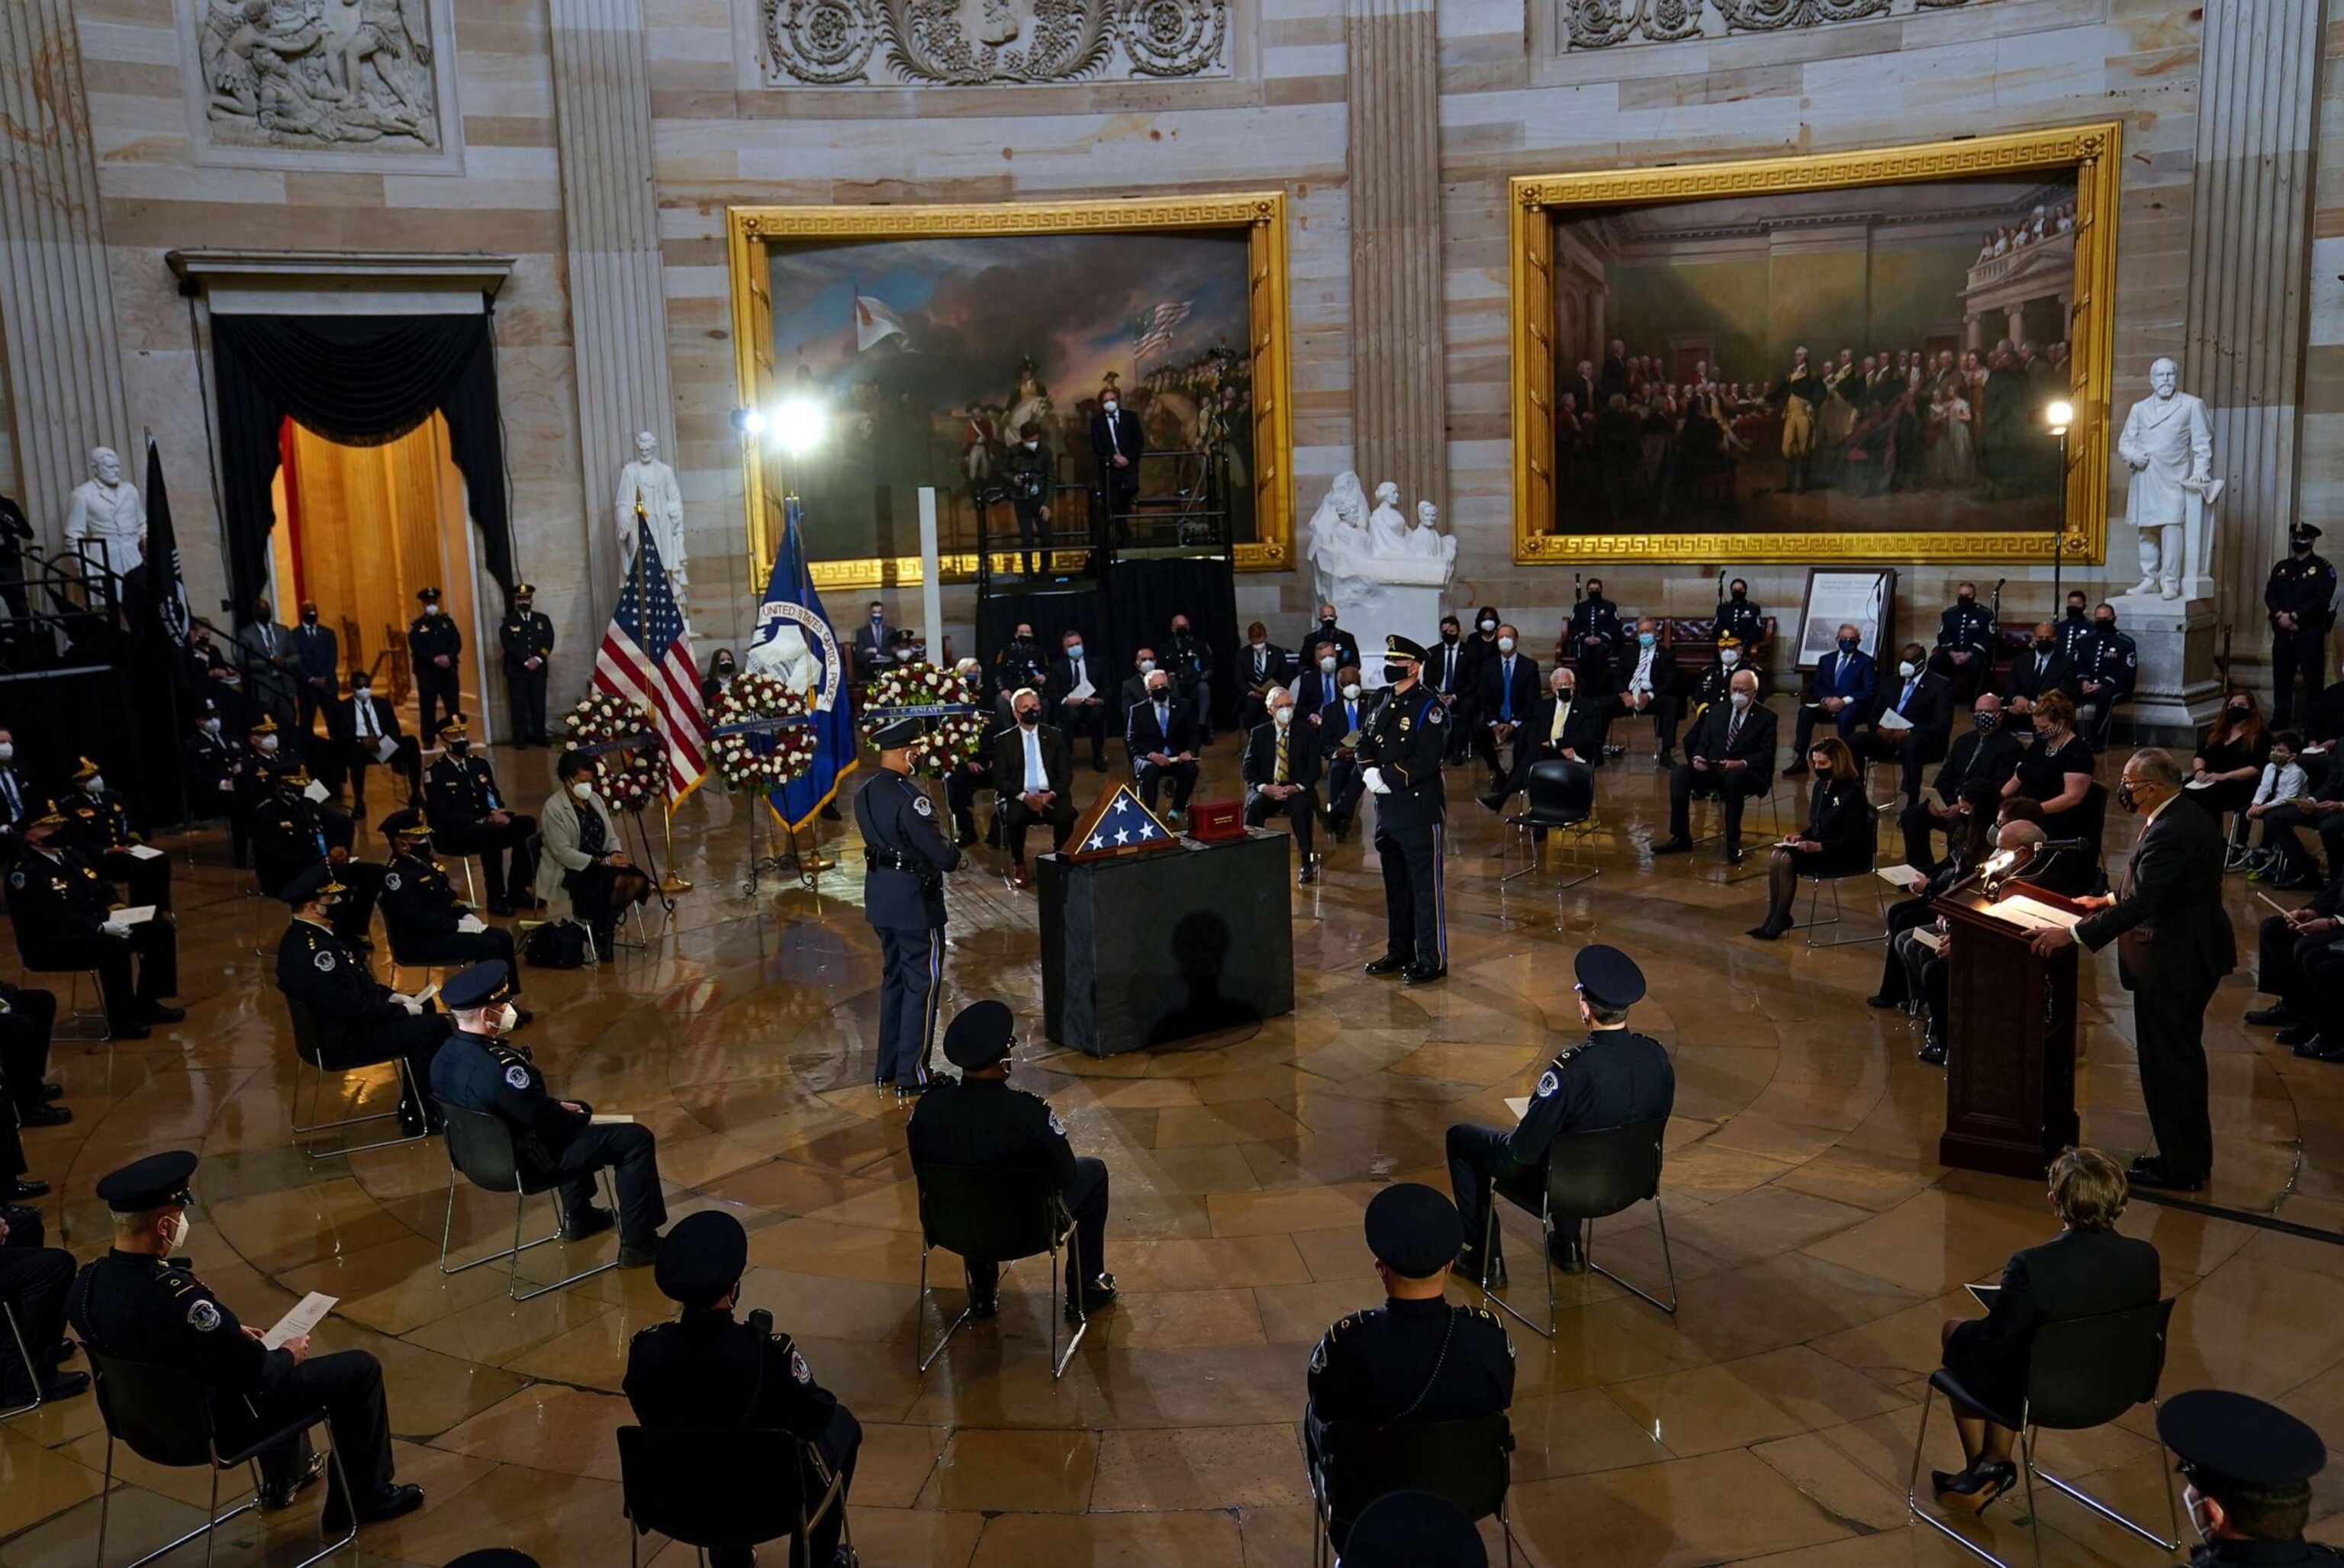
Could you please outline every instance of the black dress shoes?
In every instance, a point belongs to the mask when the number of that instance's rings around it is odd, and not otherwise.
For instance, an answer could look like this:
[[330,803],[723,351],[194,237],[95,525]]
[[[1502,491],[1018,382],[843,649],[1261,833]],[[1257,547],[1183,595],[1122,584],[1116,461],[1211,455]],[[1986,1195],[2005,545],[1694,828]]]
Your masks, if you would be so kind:
[[1402,982],[1404,986],[1412,986],[1429,984],[1443,979],[1446,974],[1445,966],[1427,966],[1420,965],[1410,965],[1402,971]]
[[27,1129],[68,1125],[74,1118],[70,1108],[52,1103],[45,1103],[37,1107],[19,1109],[20,1126]]
[[1371,976],[1382,976],[1404,972],[1411,964],[1408,958],[1388,953],[1364,965],[1364,972]]
[[2284,1003],[2266,1007],[2250,1009],[2244,1015],[2243,1023],[2252,1027],[2284,1027],[2293,1022],[2293,1014]]
[[608,1208],[590,1205],[564,1217],[558,1235],[564,1243],[586,1239],[614,1229],[617,1219]]
[[2135,1186],[2155,1189],[2188,1191],[2201,1189],[2208,1183],[2205,1175],[2191,1176],[2175,1171],[2159,1157],[2142,1156],[2135,1158],[2127,1170],[2128,1180]]
[[327,1456],[312,1452],[293,1473],[264,1482],[259,1492],[259,1506],[263,1512],[279,1512],[292,1506],[299,1492],[324,1474],[328,1464]]
[[1651,852],[1654,856],[1687,853],[1694,847],[1691,839],[1683,836],[1672,836],[1667,840],[1652,845]]

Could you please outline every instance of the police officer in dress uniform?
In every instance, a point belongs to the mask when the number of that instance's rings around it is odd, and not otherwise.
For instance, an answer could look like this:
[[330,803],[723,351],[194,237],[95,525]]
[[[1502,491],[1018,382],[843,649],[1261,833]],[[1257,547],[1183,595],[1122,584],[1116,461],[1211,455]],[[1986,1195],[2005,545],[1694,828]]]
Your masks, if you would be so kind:
[[491,959],[503,961],[517,975],[515,944],[510,930],[482,923],[454,892],[450,880],[434,858],[431,831],[419,813],[406,808],[386,816],[378,828],[394,853],[383,877],[380,905],[392,955],[399,963],[464,965]]
[[180,744],[181,777],[190,816],[201,820],[226,814],[231,824],[234,864],[241,867],[248,862],[248,823],[236,798],[236,783],[242,764],[236,748],[223,735],[224,722],[217,704],[207,697],[200,704],[191,731]]
[[[1607,1129],[1666,1118],[1673,1106],[1674,1078],[1672,1062],[1660,1043],[1627,1027],[1628,1009],[1646,993],[1646,981],[1633,960],[1615,947],[1597,944],[1581,949],[1574,958],[1577,995],[1588,1038],[1557,1055],[1539,1079],[1528,1111],[1511,1131],[1466,1123],[1451,1124],[1446,1138],[1452,1189],[1466,1229],[1457,1270],[1496,1288],[1506,1281],[1500,1235],[1487,1222],[1493,1182],[1537,1209],[1542,1209],[1548,1153],[1556,1138],[1571,1131]],[[1553,1258],[1568,1273],[1584,1270],[1584,1250],[1576,1229],[1554,1234]]]
[[580,1241],[612,1229],[613,1215],[594,1202],[599,1170],[612,1168],[618,1199],[619,1267],[631,1269],[652,1265],[666,1216],[652,1129],[634,1122],[595,1124],[588,1103],[554,1098],[527,1047],[511,1046],[504,1039],[519,1023],[519,1009],[510,1005],[510,970],[500,961],[468,966],[442,984],[441,999],[456,1016],[457,1027],[432,1059],[431,1092],[447,1106],[494,1114],[509,1124],[522,1168],[528,1174],[560,1178],[561,1239]]
[[490,915],[509,917],[516,908],[542,909],[546,904],[533,890],[537,862],[530,842],[537,833],[536,817],[510,811],[488,759],[471,754],[464,723],[459,718],[443,726],[444,754],[426,773],[427,814],[440,843],[454,851],[480,855],[482,885]]
[[[409,1512],[424,1501],[420,1486],[395,1482],[382,1371],[375,1356],[364,1350],[317,1354],[307,1334],[272,1351],[172,1254],[185,1249],[189,1230],[190,1179],[198,1161],[194,1152],[176,1150],[147,1157],[100,1179],[95,1191],[113,1215],[113,1248],[83,1268],[68,1294],[67,1313],[77,1337],[96,1352],[186,1371],[207,1389],[225,1449],[235,1450],[306,1411],[324,1409],[338,1464],[330,1480],[320,1528],[338,1533],[350,1527],[354,1491],[357,1522],[378,1522]],[[305,1432],[261,1453],[263,1510],[288,1508],[299,1490],[328,1469]]]
[[929,1086],[929,1057],[941,989],[946,918],[942,875],[959,865],[960,851],[943,833],[931,796],[913,779],[909,748],[925,731],[920,719],[900,719],[877,730],[873,737],[881,753],[878,772],[855,795],[854,810],[866,852],[865,916],[880,937],[884,965],[875,1084],[894,1088],[899,1098],[919,1093]]
[[1579,681],[1591,693],[1610,689],[1613,660],[1622,640],[1618,605],[1604,596],[1601,581],[1589,582],[1568,618],[1564,652],[1573,656]]
[[1955,703],[1965,705],[1991,681],[1997,641],[1996,622],[1992,611],[1977,602],[1975,584],[1964,582],[1957,585],[1956,602],[1944,611],[1927,668],[1953,682]]
[[419,590],[416,595],[424,611],[411,622],[408,631],[409,659],[419,708],[419,733],[427,746],[439,735],[444,716],[454,719],[461,711],[460,661],[463,636],[452,619],[442,612],[440,592],[434,587]]
[[356,826],[347,814],[308,798],[311,781],[305,768],[272,775],[270,793],[255,807],[254,826],[257,875],[264,890],[279,897],[298,875],[321,863],[328,864],[349,892],[333,914],[334,929],[345,939],[362,946],[384,884],[385,866],[349,855]]
[[2074,662],[2081,692],[2078,705],[2089,704],[2094,712],[2081,723],[2084,735],[2096,754],[2107,751],[2116,706],[2131,699],[2137,674],[2137,652],[2133,639],[2117,629],[2115,607],[2103,602],[2093,611],[2093,633],[2084,641]]
[[185,1018],[184,1009],[167,1006],[164,999],[177,992],[176,930],[168,915],[160,914],[134,926],[117,921],[112,886],[76,852],[55,842],[66,821],[52,810],[24,825],[23,846],[8,875],[6,901],[23,960],[28,969],[63,971],[98,969],[109,1036],[125,1040],[148,1037],[150,1023],[176,1024]]
[[[439,1128],[441,1118],[427,1090],[433,1058],[453,1027],[449,1017],[376,980],[363,955],[332,929],[333,906],[349,891],[334,878],[332,866],[321,863],[297,875],[282,895],[294,915],[278,946],[276,978],[281,993],[309,1007],[317,1021],[321,1066],[328,1070],[367,1066],[404,1057],[411,1071],[401,1079],[400,1121],[408,1135]],[[419,1098],[409,1098],[406,1091],[411,1083]]]
[[2285,1411],[2245,1394],[2207,1388],[2167,1396],[2156,1419],[2159,1436],[2177,1458],[2186,1508],[2204,1543],[2191,1550],[2192,1564],[2299,1564],[2344,1560],[2344,1551],[2302,1538],[2313,1502],[2309,1480],[2325,1466],[2328,1448],[2318,1432]]
[[52,807],[67,820],[62,840],[84,854],[107,880],[126,885],[131,904],[171,908],[170,859],[160,854],[146,858],[130,854],[131,846],[144,845],[119,794],[106,787],[99,764],[85,755],[71,776],[74,790],[55,799]]
[[[1009,1086],[1015,1017],[1006,1005],[990,998],[962,1008],[945,1030],[945,1053],[963,1073],[959,1080],[941,1079],[915,1108],[906,1128],[907,1148],[915,1164],[1009,1169],[1048,1169],[1054,1174],[1060,1201],[1075,1226],[1075,1242],[1066,1258],[1065,1316],[1076,1321],[1106,1306],[1116,1294],[1115,1278],[1104,1270],[1104,1231],[1109,1210],[1109,1175],[1103,1159],[1075,1156],[1062,1121],[1039,1096]],[[997,1311],[997,1261],[965,1259],[971,1316],[986,1318]]]
[[1394,633],[1387,638],[1384,697],[1367,722],[1359,749],[1362,784],[1379,799],[1375,844],[1380,858],[1388,913],[1388,950],[1365,966],[1370,976],[1399,972],[1405,985],[1439,981],[1446,973],[1446,946],[1440,856],[1445,796],[1440,769],[1448,738],[1449,711],[1417,678],[1426,651],[1411,640]]
[[515,589],[511,611],[500,624],[499,634],[508,690],[514,744],[518,746],[544,746],[549,744],[546,717],[546,695],[550,656],[556,643],[551,620],[533,608],[534,586],[524,582]]
[[2288,727],[2295,710],[2295,681],[2299,673],[2304,681],[2306,711],[2317,705],[2325,685],[2325,638],[2334,621],[2333,605],[2339,586],[2336,568],[2315,552],[2314,546],[2322,531],[2309,523],[2297,522],[2290,534],[2291,554],[2272,567],[2264,595],[2272,637],[2271,663],[2274,695],[2273,729]]
[[237,860],[239,868],[248,863],[254,818],[258,807],[271,795],[277,777],[302,764],[298,752],[285,748],[282,735],[273,717],[265,713],[250,727],[236,756],[237,765],[232,771],[234,789],[229,808],[232,835],[236,846],[245,854]]
[[[849,1568],[856,1561],[851,1548],[838,1545],[863,1429],[835,1394],[821,1386],[790,1335],[774,1332],[771,1313],[759,1308],[739,1321],[734,1316],[747,1264],[747,1236],[738,1219],[722,1210],[704,1210],[680,1219],[661,1242],[653,1270],[658,1290],[683,1309],[679,1320],[642,1330],[631,1340],[622,1388],[641,1425],[653,1429],[785,1431],[804,1443],[800,1465],[807,1514],[822,1513],[808,1532],[803,1560],[821,1568]],[[745,1568],[755,1561],[753,1550],[719,1549],[707,1554],[712,1568]]]
[[1388,1295],[1383,1306],[1350,1313],[1334,1321],[1313,1350],[1308,1364],[1304,1442],[1309,1465],[1316,1472],[1327,1422],[1356,1421],[1383,1424],[1466,1420],[1503,1411],[1510,1405],[1516,1372],[1514,1346],[1498,1317],[1486,1308],[1447,1302],[1443,1293],[1464,1235],[1463,1224],[1449,1199],[1429,1186],[1409,1182],[1387,1186],[1369,1203],[1364,1219],[1365,1236]]
[[1761,606],[1750,599],[1746,581],[1738,578],[1730,581],[1728,599],[1719,604],[1716,617],[1717,630],[1721,638],[1730,634],[1740,646],[1754,649],[1765,635],[1764,615]]

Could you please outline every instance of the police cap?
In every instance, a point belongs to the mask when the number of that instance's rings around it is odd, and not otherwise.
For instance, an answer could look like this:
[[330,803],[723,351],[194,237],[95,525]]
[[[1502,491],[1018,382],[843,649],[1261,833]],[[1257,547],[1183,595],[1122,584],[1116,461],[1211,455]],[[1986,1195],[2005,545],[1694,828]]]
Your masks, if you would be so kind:
[[480,1008],[498,996],[505,988],[510,972],[503,960],[485,960],[467,966],[446,979],[441,986],[440,998],[452,1010],[468,1010]]
[[517,599],[532,598],[536,592],[534,584],[524,582],[516,586],[513,596]]
[[119,1168],[98,1179],[95,1193],[114,1213],[135,1214],[190,1201],[189,1181],[199,1161],[197,1153],[182,1149],[151,1155]]
[[441,597],[440,590],[435,587],[426,587],[417,591],[416,597],[419,602],[437,602]]
[[1409,1490],[1386,1493],[1362,1510],[1347,1538],[1341,1558],[1343,1568],[1420,1568],[1430,1563],[1445,1568],[1487,1568],[1487,1551],[1471,1520],[1454,1503],[1430,1492]]
[[1365,1210],[1365,1236],[1372,1254],[1396,1273],[1409,1279],[1429,1278],[1455,1259],[1464,1240],[1462,1220],[1450,1198],[1426,1184],[1397,1183],[1378,1193]]
[[1422,645],[1402,635],[1393,633],[1387,636],[1385,652],[1388,658],[1395,658],[1420,662],[1426,659],[1427,652]]
[[406,807],[394,812],[383,819],[379,825],[379,831],[384,837],[403,836],[418,837],[427,835],[429,831],[421,813],[412,807]]
[[2272,1486],[2307,1480],[2325,1467],[2327,1447],[2318,1432],[2296,1417],[2263,1401],[2235,1391],[2209,1389],[2183,1391],[2165,1399],[2156,1421],[2164,1442],[2189,1467],[2252,1486]]
[[442,723],[439,735],[442,742],[468,739],[468,732],[461,714],[454,714]]
[[248,733],[254,734],[265,734],[278,733],[278,727],[273,716],[264,713],[258,720],[248,726]]
[[882,751],[906,748],[922,739],[926,733],[925,721],[916,717],[904,717],[883,724],[873,731],[873,744]]
[[2292,529],[2293,534],[2299,537],[2310,540],[2316,540],[2321,537],[2322,531],[2319,527],[2309,522],[2298,521]]
[[1009,1056],[1013,1041],[1015,1015],[1005,1004],[996,999],[985,999],[969,1005],[955,1016],[946,1031],[943,1048],[949,1062],[965,1070],[985,1068]]
[[704,1210],[689,1215],[672,1226],[659,1241],[654,1264],[654,1281],[662,1294],[686,1307],[708,1307],[732,1289],[745,1272],[747,1242],[745,1229],[733,1215],[721,1210]]
[[100,764],[86,756],[78,758],[78,764],[71,775],[71,781],[76,784],[85,784],[101,774]]
[[1591,1004],[1611,1009],[1625,1009],[1646,996],[1646,980],[1632,958],[1616,947],[1599,944],[1581,948],[1574,959],[1574,974],[1581,991]]
[[296,908],[318,897],[347,891],[335,878],[330,862],[320,861],[294,875],[280,890],[280,898]]

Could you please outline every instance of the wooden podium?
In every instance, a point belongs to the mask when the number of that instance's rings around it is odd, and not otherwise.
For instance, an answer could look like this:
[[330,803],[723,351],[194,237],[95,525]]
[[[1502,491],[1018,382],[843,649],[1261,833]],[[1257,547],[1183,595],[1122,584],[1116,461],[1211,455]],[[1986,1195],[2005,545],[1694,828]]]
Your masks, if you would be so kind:
[[2017,897],[2074,917],[2088,912],[2085,905],[2033,884],[2016,881],[2005,885],[1997,901],[1977,887],[1936,900],[1949,930],[1946,1117],[1937,1158],[1945,1166],[2033,1179],[2042,1178],[2052,1158],[2077,1139],[2078,1124],[2073,1098],[2078,947],[2071,945],[2048,960],[2035,955],[2030,943],[2038,926],[1995,912]]

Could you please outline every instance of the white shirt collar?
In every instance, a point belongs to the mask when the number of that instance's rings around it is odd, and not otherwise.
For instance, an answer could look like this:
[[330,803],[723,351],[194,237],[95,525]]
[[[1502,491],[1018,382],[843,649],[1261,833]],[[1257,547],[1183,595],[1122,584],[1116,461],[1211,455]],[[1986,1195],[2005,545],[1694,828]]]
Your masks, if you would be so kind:
[[2153,824],[2161,813],[2181,797],[2177,792],[2159,804],[2149,812],[2144,824]]

